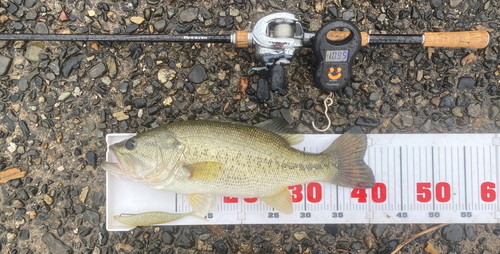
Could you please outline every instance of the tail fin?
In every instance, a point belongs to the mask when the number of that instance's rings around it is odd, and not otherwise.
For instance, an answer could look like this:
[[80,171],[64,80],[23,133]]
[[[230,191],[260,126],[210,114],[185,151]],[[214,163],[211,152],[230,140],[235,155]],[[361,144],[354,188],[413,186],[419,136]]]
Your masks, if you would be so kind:
[[367,140],[366,136],[360,127],[357,126],[352,128],[338,138],[323,152],[332,155],[334,159],[338,161],[338,171],[331,182],[341,186],[353,188],[370,188],[374,186],[375,182],[374,176],[372,171],[365,163],[363,159],[367,148]]
[[208,219],[203,216],[199,215],[196,211],[191,211],[188,215],[199,218],[200,219],[207,221],[209,221]]

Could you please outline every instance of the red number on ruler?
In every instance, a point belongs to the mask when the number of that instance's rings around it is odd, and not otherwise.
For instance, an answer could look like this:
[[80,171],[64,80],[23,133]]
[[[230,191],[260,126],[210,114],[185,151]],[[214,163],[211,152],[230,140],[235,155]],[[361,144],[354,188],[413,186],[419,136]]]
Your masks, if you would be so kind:
[[417,194],[417,201],[425,203],[425,202],[429,202],[432,198],[431,191],[431,183],[427,182],[423,182],[425,183],[418,183],[416,184]]
[[492,202],[496,200],[496,194],[495,187],[496,189],[496,184],[492,182],[485,182],[481,184],[481,199],[485,202]]
[[440,182],[436,184],[435,190],[436,196],[436,200],[439,202],[446,202],[450,201],[451,195],[450,185],[446,182]]
[[238,203],[238,198],[234,197],[224,197],[223,202],[224,203]]
[[255,203],[256,202],[258,198],[244,198],[244,201],[248,203]]
[[318,183],[311,183],[307,185],[307,200],[312,203],[316,203],[321,201],[322,197],[322,188],[320,184]]
[[367,198],[366,189],[353,189],[351,193],[351,198],[356,198],[358,199],[358,203],[365,203],[367,202]]
[[387,195],[387,189],[385,184],[383,183],[376,183],[372,189],[371,190],[372,198],[373,202],[378,203],[382,203],[386,201]]
[[302,185],[297,185],[293,186],[289,186],[288,189],[291,190],[292,190],[292,202],[296,203],[297,202],[301,202],[303,200],[303,196],[302,192],[303,188]]

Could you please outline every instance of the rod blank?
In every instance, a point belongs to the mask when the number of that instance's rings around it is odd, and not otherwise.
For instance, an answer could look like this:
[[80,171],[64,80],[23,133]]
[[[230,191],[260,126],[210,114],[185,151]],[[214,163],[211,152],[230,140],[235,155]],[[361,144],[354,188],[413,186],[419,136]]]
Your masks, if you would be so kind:
[[189,42],[212,43],[231,43],[230,35],[199,35],[195,34],[177,35],[153,35],[149,34],[145,35],[136,34],[132,35],[120,34],[0,34],[0,41],[96,41],[94,42],[105,41],[130,42]]

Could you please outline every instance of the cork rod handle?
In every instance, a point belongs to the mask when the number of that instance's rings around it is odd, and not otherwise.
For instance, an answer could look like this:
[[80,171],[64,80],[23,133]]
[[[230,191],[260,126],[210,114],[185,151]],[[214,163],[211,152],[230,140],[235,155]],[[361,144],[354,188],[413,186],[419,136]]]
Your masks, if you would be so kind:
[[[350,35],[350,32],[340,31],[332,31],[334,30],[327,32],[327,39],[331,41],[340,41],[346,38]],[[361,37],[362,41],[361,42],[361,46],[366,46],[368,42],[368,34],[365,32],[361,32]]]
[[462,32],[424,32],[425,40],[422,46],[429,47],[447,47],[470,48],[474,48],[479,49],[487,47],[489,40],[489,35],[487,31],[466,31]]

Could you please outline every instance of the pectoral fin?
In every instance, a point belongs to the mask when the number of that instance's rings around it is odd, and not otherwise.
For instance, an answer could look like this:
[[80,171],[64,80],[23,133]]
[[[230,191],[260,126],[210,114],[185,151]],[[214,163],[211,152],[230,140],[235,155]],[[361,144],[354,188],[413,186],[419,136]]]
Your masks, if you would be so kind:
[[284,214],[289,214],[293,213],[293,207],[291,195],[288,189],[289,188],[284,188],[282,191],[277,194],[273,196],[267,197],[261,197],[260,199],[270,206],[281,212],[286,213]]
[[215,162],[201,162],[199,163],[192,164],[184,166],[191,172],[191,174],[190,178],[195,179],[196,179],[208,182],[213,181],[217,179],[219,179],[223,172],[224,168],[225,165],[223,163]]
[[189,194],[188,197],[190,203],[196,213],[203,216],[208,214],[209,210],[213,207],[213,203],[215,203],[214,197],[210,194]]

